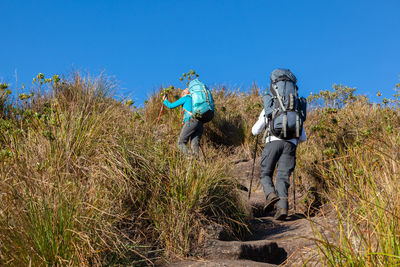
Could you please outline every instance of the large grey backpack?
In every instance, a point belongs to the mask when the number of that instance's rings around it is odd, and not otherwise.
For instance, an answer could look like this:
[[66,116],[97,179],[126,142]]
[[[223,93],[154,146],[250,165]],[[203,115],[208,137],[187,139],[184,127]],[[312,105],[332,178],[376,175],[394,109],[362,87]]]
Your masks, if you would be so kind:
[[299,98],[298,93],[298,88],[296,84],[297,80],[290,70],[286,69],[275,69],[271,75],[271,81],[270,92],[264,95],[263,100],[266,119],[268,119],[267,129],[267,133],[282,139],[286,140],[294,138],[299,138],[301,134],[303,123],[306,119],[307,100],[303,97]]

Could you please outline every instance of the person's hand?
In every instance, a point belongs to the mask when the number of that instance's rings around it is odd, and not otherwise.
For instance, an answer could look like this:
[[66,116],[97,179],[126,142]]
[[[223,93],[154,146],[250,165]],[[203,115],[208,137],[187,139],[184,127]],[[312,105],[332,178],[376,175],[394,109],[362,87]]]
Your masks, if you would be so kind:
[[182,97],[185,96],[189,94],[189,90],[190,89],[186,88],[182,91],[181,95]]
[[168,95],[166,94],[164,95],[162,100],[165,101],[167,99]]

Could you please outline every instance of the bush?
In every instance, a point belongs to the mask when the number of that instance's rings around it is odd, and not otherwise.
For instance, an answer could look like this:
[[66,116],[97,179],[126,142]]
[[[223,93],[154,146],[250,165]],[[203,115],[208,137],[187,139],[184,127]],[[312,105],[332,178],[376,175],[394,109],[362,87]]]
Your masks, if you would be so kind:
[[400,138],[400,115],[396,107],[397,99],[392,99],[392,107],[381,103],[372,104],[361,98],[354,96],[351,102],[343,102],[338,106],[326,105],[322,108],[312,110],[307,123],[309,138],[307,145],[299,148],[300,160],[299,168],[303,182],[319,187],[317,191],[333,211],[338,222],[337,226],[326,226],[330,234],[323,234],[315,227],[316,242],[323,262],[336,266],[394,266],[399,264],[400,226],[398,222],[400,202],[399,196]]

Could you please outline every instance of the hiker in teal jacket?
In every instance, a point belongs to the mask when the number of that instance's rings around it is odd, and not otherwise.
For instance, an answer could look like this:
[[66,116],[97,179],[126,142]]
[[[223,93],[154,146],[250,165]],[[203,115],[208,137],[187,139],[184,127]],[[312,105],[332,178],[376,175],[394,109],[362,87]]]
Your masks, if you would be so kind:
[[183,125],[178,141],[178,147],[185,155],[189,155],[189,151],[187,145],[190,138],[191,140],[191,144],[192,152],[197,158],[199,154],[199,147],[200,139],[202,135],[204,127],[203,128],[203,123],[197,120],[193,117],[192,110],[192,99],[187,88],[181,93],[181,98],[171,104],[168,100],[166,95],[164,98],[164,105],[171,109],[182,106],[182,111],[184,115]]

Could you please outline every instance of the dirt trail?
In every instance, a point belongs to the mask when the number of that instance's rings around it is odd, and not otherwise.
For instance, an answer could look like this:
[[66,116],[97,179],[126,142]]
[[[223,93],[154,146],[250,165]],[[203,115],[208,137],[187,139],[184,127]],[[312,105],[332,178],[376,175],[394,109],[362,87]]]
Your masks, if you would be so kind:
[[[294,214],[292,207],[292,200],[290,195],[289,217],[284,221],[277,221],[273,219],[273,211],[264,211],[265,197],[261,186],[259,183],[259,177],[260,171],[259,164],[256,163],[256,167],[253,182],[253,188],[250,201],[247,200],[248,196],[248,192],[243,192],[243,197],[246,201],[247,207],[254,217],[249,223],[251,234],[246,235],[240,240],[235,239],[221,232],[204,244],[201,249],[202,260],[188,260],[169,264],[173,267],[190,266],[196,267],[199,266],[236,266],[240,267],[249,266],[275,266],[279,265],[290,266],[302,266],[304,262],[306,266],[321,266],[319,257],[316,251],[316,245],[311,239],[314,237],[312,228],[308,219],[300,213]],[[248,161],[236,163],[236,174],[244,186],[248,187],[252,162]],[[313,221],[326,223],[326,218],[318,217],[313,217]],[[297,211],[305,210],[299,204]],[[302,197],[296,191],[296,197]],[[295,202],[299,203],[299,199]]]

